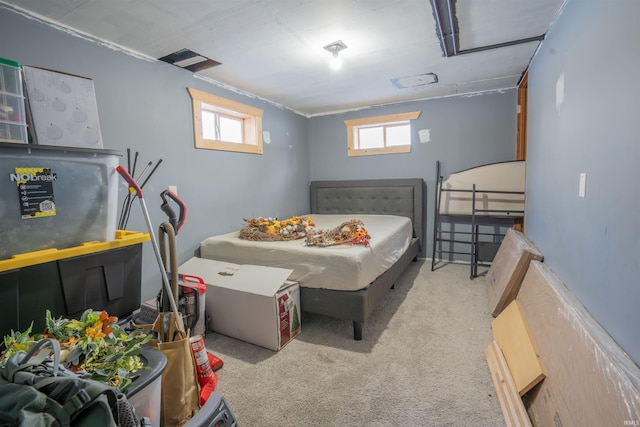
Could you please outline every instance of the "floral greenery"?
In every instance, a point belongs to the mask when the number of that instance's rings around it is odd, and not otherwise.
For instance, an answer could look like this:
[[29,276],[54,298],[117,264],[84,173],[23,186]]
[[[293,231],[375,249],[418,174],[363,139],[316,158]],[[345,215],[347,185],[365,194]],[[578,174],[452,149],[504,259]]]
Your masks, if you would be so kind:
[[306,242],[307,246],[314,246],[325,247],[338,245],[342,244],[357,245],[368,247],[371,237],[361,220],[353,219],[343,223],[331,230],[315,230],[307,235]]
[[259,217],[250,219],[244,218],[244,221],[248,223],[240,232],[239,237],[248,240],[289,240],[302,238],[306,236],[307,232],[315,226],[312,217],[307,217],[294,216],[283,220],[277,218],[267,217]]
[[76,372],[85,372],[91,375],[92,379],[107,383],[122,390],[129,386],[136,377],[135,373],[144,366],[139,356],[142,345],[150,340],[151,336],[137,330],[127,333],[117,324],[117,317],[109,316],[105,310],[99,313],[89,309],[85,311],[79,319],[52,318],[50,311],[46,311],[46,327],[44,333],[32,334],[32,325],[24,332],[11,331],[11,334],[4,337],[5,350],[0,356],[0,367],[13,354],[20,350],[27,351],[38,341],[44,338],[55,338],[61,343],[61,361],[66,368]]

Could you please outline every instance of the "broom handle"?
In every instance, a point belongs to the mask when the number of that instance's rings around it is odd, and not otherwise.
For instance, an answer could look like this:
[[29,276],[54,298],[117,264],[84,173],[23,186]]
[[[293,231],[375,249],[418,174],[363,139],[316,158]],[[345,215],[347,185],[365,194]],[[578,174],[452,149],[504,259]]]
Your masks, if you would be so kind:
[[181,331],[185,332],[185,329],[182,317],[179,312],[172,290],[164,265],[162,261],[157,241],[153,232],[152,224],[149,215],[143,196],[142,191],[136,182],[122,166],[118,166],[116,169],[118,172],[136,192],[136,197],[139,198],[143,214],[150,236],[156,259],[160,268],[164,287],[169,300],[170,305],[179,327]]

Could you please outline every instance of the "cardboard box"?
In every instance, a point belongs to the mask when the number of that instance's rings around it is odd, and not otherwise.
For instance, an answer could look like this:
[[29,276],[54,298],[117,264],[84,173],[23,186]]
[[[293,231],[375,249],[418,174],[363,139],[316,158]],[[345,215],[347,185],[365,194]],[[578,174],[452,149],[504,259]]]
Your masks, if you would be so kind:
[[202,278],[207,286],[205,297],[206,316],[209,320],[207,329],[273,350],[278,351],[299,334],[301,330],[300,291],[298,283],[286,280],[293,270],[251,265],[241,265],[194,257],[179,267],[179,273],[192,275]]
[[28,66],[23,66],[25,80],[28,115],[32,129],[34,142],[38,144],[99,149],[103,148],[103,144],[98,114],[97,103],[93,80],[89,78],[43,68]]
[[640,369],[593,317],[547,265],[535,260],[531,263],[516,299],[545,370],[546,378],[525,395],[527,407],[534,425],[545,426],[613,426],[636,425],[640,422]]
[[543,255],[527,237],[522,233],[513,229],[508,229],[503,240],[487,273],[486,278],[489,301],[489,307],[494,317],[498,316],[502,311],[506,307],[515,299],[532,260],[543,261]]

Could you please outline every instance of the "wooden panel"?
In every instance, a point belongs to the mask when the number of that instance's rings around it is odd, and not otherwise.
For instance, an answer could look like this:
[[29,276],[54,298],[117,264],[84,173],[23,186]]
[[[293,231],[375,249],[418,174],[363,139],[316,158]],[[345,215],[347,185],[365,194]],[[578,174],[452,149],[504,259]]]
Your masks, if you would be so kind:
[[496,341],[494,341],[485,349],[485,354],[503,413],[507,427],[524,427],[532,425],[519,394],[517,390],[502,352]]
[[515,299],[518,291],[525,276],[531,260],[543,260],[542,254],[528,238],[523,234],[510,228],[506,233],[504,238],[494,258],[491,266],[486,275],[487,288],[489,299],[489,307],[494,317],[498,315],[505,307]]
[[523,77],[518,88],[517,132],[516,159],[519,160],[526,160],[527,146],[527,126],[528,104],[528,70]]
[[[516,156],[516,160],[526,160],[527,144],[527,139],[528,91],[528,71],[526,71],[523,76],[519,85],[518,90],[517,131]],[[524,218],[516,218],[514,225],[514,229],[521,232],[524,232]]]
[[544,378],[544,374],[537,354],[520,311],[517,301],[512,301],[492,323],[492,327],[494,339],[500,347],[503,353],[514,381],[516,388],[521,396],[523,395]]
[[599,324],[551,270],[548,266],[537,261],[532,261],[517,297],[520,309],[545,369],[546,378],[526,395],[532,420],[543,426],[613,426],[636,425],[640,422],[640,369]]

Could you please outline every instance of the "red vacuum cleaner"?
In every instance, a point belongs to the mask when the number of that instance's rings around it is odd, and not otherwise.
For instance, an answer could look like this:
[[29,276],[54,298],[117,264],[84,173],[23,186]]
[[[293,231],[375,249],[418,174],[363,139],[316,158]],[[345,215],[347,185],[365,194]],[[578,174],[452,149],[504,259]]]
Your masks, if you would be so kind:
[[[179,286],[179,309],[183,315],[187,322],[186,327],[191,330],[193,342],[197,342],[199,336],[204,336],[206,331],[205,304],[205,300],[206,286],[202,278],[190,275],[178,274]],[[170,190],[164,190],[160,195],[162,200],[161,209],[166,215],[177,236],[180,230],[185,223],[187,210],[185,202]],[[208,362],[212,371],[216,373],[223,365],[223,361],[219,358],[207,351]],[[203,364],[202,356],[196,356],[199,372],[199,376],[207,376],[207,368],[205,363],[201,370],[200,369]],[[179,208],[179,212],[177,215],[170,202],[177,204]],[[203,341],[201,347],[204,348]]]
[[[179,330],[188,331],[183,320],[185,309],[181,310],[178,304],[180,300],[180,293],[176,287],[172,287],[167,272],[167,265],[164,244],[164,239],[160,239],[160,246],[156,240],[141,188],[123,166],[117,166],[117,171],[135,192],[135,197],[139,199],[154,251],[161,272],[163,287],[160,312],[164,312],[163,308],[169,306],[178,324]],[[198,373],[198,381],[201,388],[200,393],[200,404],[204,404],[217,385],[217,376],[215,372],[223,366],[223,361],[205,350],[202,335],[193,335],[190,340],[192,349]],[[171,269],[173,278],[177,280],[177,260],[175,246],[175,237],[184,224],[186,217],[186,205],[179,197],[169,190],[165,190],[160,194],[163,201],[161,208],[169,218],[169,223],[163,223],[159,230],[169,236]],[[197,354],[194,348],[194,343],[198,343],[207,354],[203,361],[203,351]],[[176,215],[169,202],[170,200],[179,205],[179,215]],[[201,302],[204,308],[204,297]],[[200,309],[196,307],[198,314]]]

